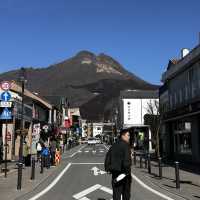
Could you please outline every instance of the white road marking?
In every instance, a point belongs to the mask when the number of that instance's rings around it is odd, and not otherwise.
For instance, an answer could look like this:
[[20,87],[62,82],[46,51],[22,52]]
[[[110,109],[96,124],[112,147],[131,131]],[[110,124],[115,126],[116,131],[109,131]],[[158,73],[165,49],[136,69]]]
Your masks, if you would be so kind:
[[100,149],[100,153],[103,153],[105,151],[101,150]]
[[108,193],[112,195],[113,193],[112,189],[102,186],[100,189],[103,191]]
[[96,164],[102,165],[105,163],[70,163],[73,165],[86,165],[93,164],[98,165]]
[[51,184],[42,191],[33,197],[28,200],[36,200],[37,199],[46,193],[53,187],[57,184],[57,182],[61,179],[64,174],[69,168],[71,165],[71,163],[69,163],[63,170],[54,180]]
[[104,146],[108,151],[109,148],[109,146],[108,148],[105,144]]
[[88,151],[88,150],[84,152],[86,153],[90,152]]
[[87,198],[88,197],[84,197],[78,200],[91,200]]
[[106,172],[102,170],[101,170],[95,166],[96,167],[92,167],[91,170],[92,172],[93,170],[94,176],[96,176],[106,174]]
[[72,157],[77,154],[80,150],[84,148],[86,146],[82,146],[80,149],[68,157]]
[[102,185],[97,184],[93,186],[92,186],[89,188],[73,196],[75,199],[79,199],[94,191],[102,187],[100,186]]
[[87,195],[99,189],[105,192],[110,194],[111,196],[113,193],[111,189],[98,184],[95,185],[90,187],[72,196],[76,199],[83,200],[91,200],[87,198],[86,195]]
[[167,200],[175,200],[171,198],[153,189],[148,186],[144,183],[138,178],[133,174],[131,174],[133,179],[135,179],[141,186],[155,194]]

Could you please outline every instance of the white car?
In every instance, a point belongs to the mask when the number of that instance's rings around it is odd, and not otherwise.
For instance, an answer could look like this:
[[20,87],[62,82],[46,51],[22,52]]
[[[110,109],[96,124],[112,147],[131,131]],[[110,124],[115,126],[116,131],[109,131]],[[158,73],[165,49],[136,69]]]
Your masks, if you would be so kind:
[[95,145],[96,143],[96,138],[88,138],[88,145]]
[[96,142],[97,144],[101,144],[101,140],[98,138],[96,138]]

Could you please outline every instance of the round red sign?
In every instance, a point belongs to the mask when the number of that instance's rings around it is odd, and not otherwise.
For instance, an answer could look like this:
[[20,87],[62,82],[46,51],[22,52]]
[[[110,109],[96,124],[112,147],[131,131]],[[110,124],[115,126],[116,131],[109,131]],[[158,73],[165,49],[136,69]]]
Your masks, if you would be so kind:
[[1,86],[2,90],[8,90],[12,87],[11,86],[10,82],[6,81],[2,81],[4,82],[1,82]]

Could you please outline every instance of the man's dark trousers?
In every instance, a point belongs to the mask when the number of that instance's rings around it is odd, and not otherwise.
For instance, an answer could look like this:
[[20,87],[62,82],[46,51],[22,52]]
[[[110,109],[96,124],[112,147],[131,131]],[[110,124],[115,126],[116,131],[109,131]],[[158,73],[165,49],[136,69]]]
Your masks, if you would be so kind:
[[131,175],[127,175],[124,179],[116,183],[115,182],[116,177],[120,174],[112,174],[112,180],[113,196],[113,200],[121,200],[121,194],[122,196],[122,200],[130,200],[131,186]]

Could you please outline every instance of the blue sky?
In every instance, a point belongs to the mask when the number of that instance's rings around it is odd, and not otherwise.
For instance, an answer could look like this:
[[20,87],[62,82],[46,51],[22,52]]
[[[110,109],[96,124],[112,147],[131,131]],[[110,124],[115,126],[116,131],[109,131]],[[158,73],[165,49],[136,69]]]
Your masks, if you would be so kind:
[[97,0],[0,0],[0,73],[15,69],[22,67],[46,67],[71,57],[81,50],[88,50],[94,52],[95,54],[104,53],[112,57],[122,64],[125,68],[148,82],[156,84],[160,84],[161,75],[165,69],[170,58],[179,58],[181,48],[193,48],[199,43],[198,33],[200,30],[200,0]]

